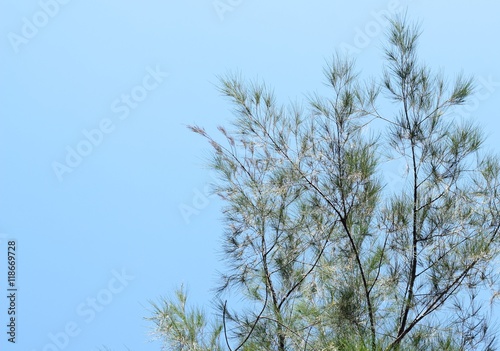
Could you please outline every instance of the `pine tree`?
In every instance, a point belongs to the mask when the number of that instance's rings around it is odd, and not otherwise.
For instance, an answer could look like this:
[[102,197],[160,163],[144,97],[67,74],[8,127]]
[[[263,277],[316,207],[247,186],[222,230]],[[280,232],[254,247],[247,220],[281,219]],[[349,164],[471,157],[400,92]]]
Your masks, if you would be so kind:
[[[223,251],[228,266],[217,289],[218,311],[210,320],[202,312],[185,310],[186,295],[180,290],[177,300],[166,300],[155,308],[156,331],[170,350],[288,350],[493,350],[494,334],[490,331],[487,311],[480,296],[497,283],[493,264],[499,253],[500,205],[499,186],[500,164],[497,157],[483,151],[484,135],[475,123],[460,120],[453,111],[473,94],[473,80],[459,75],[452,85],[419,61],[417,53],[418,26],[410,25],[404,16],[392,20],[385,49],[386,64],[380,81],[364,82],[356,71],[354,61],[336,55],[324,72],[331,93],[327,97],[312,95],[307,109],[280,106],[271,91],[261,84],[244,83],[237,75],[221,78],[220,90],[234,105],[235,119],[231,127],[219,127],[221,138],[211,136],[202,127],[190,126],[191,130],[207,139],[214,149],[210,165],[221,177],[212,190],[223,199],[225,227]],[[395,189],[387,186],[383,170],[387,155],[406,162],[408,173],[404,178],[405,186]],[[368,136],[363,130],[375,123],[382,124],[380,135]],[[235,305],[227,302],[227,294],[240,296],[245,303]],[[387,100],[392,108],[382,111],[379,106]],[[208,333],[208,319],[215,324]]]

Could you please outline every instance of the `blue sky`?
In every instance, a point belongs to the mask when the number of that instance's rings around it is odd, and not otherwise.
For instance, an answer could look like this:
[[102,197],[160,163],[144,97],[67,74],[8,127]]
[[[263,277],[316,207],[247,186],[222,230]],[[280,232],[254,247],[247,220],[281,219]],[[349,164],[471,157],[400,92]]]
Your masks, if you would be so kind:
[[[0,258],[6,263],[7,240],[17,240],[17,344],[7,346],[6,327],[0,327],[0,348],[12,350],[95,350],[103,344],[115,350],[160,350],[160,343],[149,341],[149,301],[171,293],[181,282],[188,286],[193,303],[208,305],[219,265],[218,242],[222,230],[220,204],[215,198],[203,195],[211,176],[203,164],[210,151],[204,140],[187,130],[186,124],[196,123],[212,130],[231,119],[230,105],[216,91],[217,76],[238,70],[247,79],[261,79],[274,89],[281,102],[304,100],[305,94],[322,88],[324,63],[339,48],[349,48],[364,75],[380,74],[382,33],[386,27],[381,15],[407,8],[410,18],[422,21],[421,56],[432,67],[451,77],[462,71],[478,77],[478,94],[461,114],[476,119],[489,134],[488,148],[500,152],[500,117],[496,103],[500,98],[499,3],[462,1],[440,2],[410,0],[333,2],[324,0],[302,1],[195,0],[185,1],[76,0],[0,1],[0,85]],[[0,300],[0,326],[8,324],[6,297]],[[6,264],[0,264],[1,297],[6,292]],[[194,210],[190,216],[181,211]]]

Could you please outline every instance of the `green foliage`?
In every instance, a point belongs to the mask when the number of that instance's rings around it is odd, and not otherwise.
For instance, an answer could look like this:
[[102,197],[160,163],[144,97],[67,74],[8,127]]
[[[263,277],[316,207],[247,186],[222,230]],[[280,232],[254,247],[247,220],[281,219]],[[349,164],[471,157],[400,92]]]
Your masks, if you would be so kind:
[[[451,86],[417,59],[418,27],[409,25],[404,17],[392,20],[385,52],[386,64],[381,82],[362,82],[355,70],[355,63],[336,55],[324,72],[331,94],[327,97],[312,95],[309,110],[293,106],[286,108],[278,105],[271,91],[261,84],[245,84],[236,76],[222,77],[220,90],[234,105],[235,119],[231,129],[220,127],[221,139],[212,138],[202,127],[190,126],[191,130],[206,138],[214,149],[210,165],[220,177],[212,190],[226,202],[223,211],[225,227],[222,250],[227,266],[217,290],[218,314],[214,319],[217,326],[207,332],[207,318],[201,311],[187,311],[185,292],[177,292],[177,302],[164,301],[164,306],[155,306],[156,335],[163,337],[169,350],[372,350],[492,350],[494,338],[488,327],[488,317],[477,294],[497,281],[492,269],[500,248],[500,200],[499,193],[500,165],[496,156],[482,154],[483,134],[473,123],[457,120],[453,107],[465,103],[473,90],[473,80],[459,76]],[[403,189],[390,189],[384,181],[382,151],[405,162],[408,172]],[[363,130],[375,121],[384,123],[383,135],[367,137]],[[382,91],[394,107],[393,113],[382,113],[377,107]],[[227,302],[226,295],[242,297],[244,303],[235,306]]]
[[203,311],[198,309],[188,310],[186,305],[187,301],[187,293],[182,287],[175,292],[175,299],[171,300],[164,297],[160,303],[150,302],[153,308],[152,317],[147,319],[155,323],[155,328],[152,334],[163,340],[167,349],[183,351],[216,351],[223,350],[219,342],[220,334],[223,327],[219,324],[210,327]]

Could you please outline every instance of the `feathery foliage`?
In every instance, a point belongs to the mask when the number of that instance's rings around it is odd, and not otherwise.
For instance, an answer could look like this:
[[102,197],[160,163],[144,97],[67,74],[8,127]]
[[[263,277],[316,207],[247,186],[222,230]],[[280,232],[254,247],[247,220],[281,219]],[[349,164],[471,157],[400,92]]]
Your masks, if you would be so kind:
[[[213,190],[226,202],[223,211],[225,226],[223,251],[227,266],[217,290],[218,313],[213,319],[216,324],[210,335],[206,334],[206,316],[198,311],[186,312],[184,293],[178,293],[178,301],[155,307],[154,317],[159,335],[165,339],[168,350],[277,350],[493,350],[495,336],[489,331],[488,315],[478,295],[497,283],[492,263],[499,253],[500,206],[499,187],[500,164],[497,157],[483,152],[483,133],[474,123],[458,120],[453,108],[464,103],[473,92],[473,80],[460,76],[451,85],[421,62],[417,55],[418,26],[411,26],[403,16],[392,20],[385,49],[386,64],[380,82],[364,83],[356,72],[354,62],[336,55],[325,71],[330,96],[312,95],[309,109],[280,107],[270,90],[260,84],[245,84],[236,76],[222,77],[220,90],[234,105],[235,119],[231,128],[219,127],[224,142],[214,138],[201,127],[191,126],[191,130],[207,139],[213,148],[212,167],[220,177]],[[382,172],[383,152],[405,161],[408,171],[405,187],[392,191],[388,188]],[[386,128],[379,136],[369,138],[362,130],[375,121],[383,122]],[[246,303],[242,306],[230,306],[225,297],[227,293],[240,294]],[[384,97],[392,104],[393,113],[382,113],[377,106]]]

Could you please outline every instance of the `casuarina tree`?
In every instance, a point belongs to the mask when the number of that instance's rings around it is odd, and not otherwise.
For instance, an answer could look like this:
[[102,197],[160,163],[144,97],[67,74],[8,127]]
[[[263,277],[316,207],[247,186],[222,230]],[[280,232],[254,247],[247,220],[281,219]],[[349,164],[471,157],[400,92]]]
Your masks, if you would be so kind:
[[[222,250],[227,266],[215,291],[216,310],[212,317],[204,311],[187,308],[185,290],[177,291],[177,297],[154,305],[155,331],[169,350],[442,350],[494,350],[494,335],[490,327],[487,293],[495,294],[496,275],[495,264],[500,249],[500,165],[497,157],[483,150],[484,134],[476,123],[458,118],[456,107],[466,103],[473,92],[473,80],[459,75],[451,84],[440,74],[436,74],[417,57],[418,26],[412,25],[404,16],[391,20],[385,48],[385,63],[379,80],[362,80],[352,60],[336,55],[325,70],[328,94],[311,94],[307,107],[279,105],[271,91],[261,84],[243,82],[238,76],[230,75],[221,79],[220,90],[233,104],[235,117],[231,126],[219,128],[221,135],[213,136],[200,126],[190,126],[191,130],[207,139],[214,149],[210,165],[219,177],[212,190],[223,200],[224,233]],[[390,186],[384,166],[390,157],[406,164],[401,186]]]

